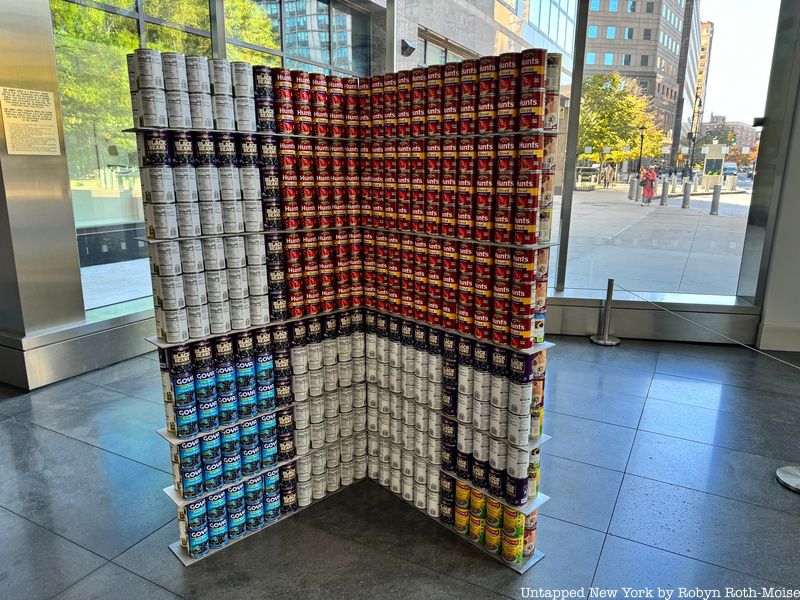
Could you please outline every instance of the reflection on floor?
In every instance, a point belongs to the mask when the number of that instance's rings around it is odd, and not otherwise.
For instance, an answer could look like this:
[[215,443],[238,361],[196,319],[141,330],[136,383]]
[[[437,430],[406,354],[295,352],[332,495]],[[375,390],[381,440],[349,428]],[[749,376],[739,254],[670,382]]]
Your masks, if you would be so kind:
[[113,263],[90,266],[81,268],[81,279],[83,288],[84,304],[87,310],[149,296],[152,294],[150,275],[149,258],[143,258]]
[[166,548],[176,537],[175,510],[159,488],[170,484],[168,447],[153,431],[164,424],[156,355],[144,356],[27,394],[0,387],[0,579],[4,598],[166,598],[175,595],[210,598],[521,598],[521,588],[636,587],[800,587],[800,498],[774,481],[775,468],[800,461],[800,378],[797,371],[738,348],[626,341],[618,348],[597,348],[582,338],[560,337],[548,360],[545,431],[555,438],[544,447],[542,490],[552,496],[539,521],[538,544],[547,557],[522,577],[503,567],[372,482],[361,482],[305,512],[185,570]]

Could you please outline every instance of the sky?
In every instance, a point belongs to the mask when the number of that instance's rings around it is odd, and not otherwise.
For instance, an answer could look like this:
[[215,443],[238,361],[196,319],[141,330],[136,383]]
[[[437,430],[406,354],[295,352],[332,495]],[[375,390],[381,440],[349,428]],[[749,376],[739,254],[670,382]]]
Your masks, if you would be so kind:
[[703,120],[709,121],[711,113],[725,115],[728,121],[741,121],[751,125],[754,117],[763,116],[773,50],[780,0],[700,0],[700,21],[713,21],[714,27],[707,88]]

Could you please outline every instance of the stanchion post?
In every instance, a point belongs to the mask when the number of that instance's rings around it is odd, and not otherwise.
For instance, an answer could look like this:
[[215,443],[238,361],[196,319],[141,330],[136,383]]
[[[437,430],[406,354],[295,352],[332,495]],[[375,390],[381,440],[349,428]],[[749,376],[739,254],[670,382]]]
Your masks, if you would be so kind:
[[776,477],[779,482],[787,488],[795,492],[800,493],[800,466],[785,466],[776,470]]
[[691,185],[688,181],[683,184],[683,198],[681,208],[689,208],[691,189]]
[[634,199],[635,191],[634,187],[637,185],[637,181],[635,177],[630,177],[629,180],[629,185],[628,196],[627,196],[629,200],[633,200]]
[[671,193],[676,193],[677,177],[676,175],[672,175],[671,182]]
[[709,215],[719,215],[719,209],[721,190],[721,186],[716,184],[713,188],[712,201]]
[[620,339],[614,336],[610,335],[610,328],[612,304],[613,298],[614,282],[614,278],[608,278],[607,294],[605,302],[603,320],[603,324],[601,333],[596,335],[590,336],[590,341],[598,345],[607,346],[616,346],[620,344]]
[[642,186],[640,184],[639,186],[639,181],[637,178],[634,195],[634,201],[638,203],[641,199]]
[[662,186],[661,195],[660,206],[667,206],[668,202],[669,184],[668,179],[664,178]]

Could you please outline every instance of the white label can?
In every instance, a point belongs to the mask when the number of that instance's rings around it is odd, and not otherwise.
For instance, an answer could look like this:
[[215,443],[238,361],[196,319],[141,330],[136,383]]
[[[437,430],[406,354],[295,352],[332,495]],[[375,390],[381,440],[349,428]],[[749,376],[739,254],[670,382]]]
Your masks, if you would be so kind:
[[401,394],[402,390],[402,372],[399,367],[391,366],[391,363],[389,366],[389,388],[392,393]]
[[433,464],[427,464],[427,487],[429,491],[437,493],[437,503],[438,501],[438,497],[440,478],[440,471],[437,465]]
[[428,386],[427,403],[429,407],[434,410],[441,410],[442,406],[442,382],[429,382]]
[[335,439],[330,441],[326,449],[326,465],[328,469],[333,467],[337,467],[340,463],[340,444],[331,442],[335,442]]
[[367,430],[371,432],[378,432],[378,411],[369,407],[367,410]]
[[473,395],[474,383],[474,369],[470,366],[460,364],[458,367],[458,392],[461,394],[467,394],[471,396]]
[[309,369],[314,370],[319,370],[323,367],[322,360],[322,342],[315,342],[307,344],[308,352],[308,359]]
[[[344,412],[340,413],[339,417],[340,429],[340,434],[344,439],[353,434],[353,424],[354,424],[352,411],[348,412]],[[343,443],[344,446],[344,440]]]
[[229,201],[223,200],[221,203],[222,209],[223,229],[224,233],[232,234],[233,233],[244,233],[244,218],[243,207],[241,201]]
[[261,200],[245,200],[242,202],[245,227],[245,231],[250,232],[256,232],[263,231],[263,212]]
[[210,303],[220,303],[229,300],[229,293],[227,279],[227,271],[223,269],[221,270],[208,270],[204,272],[206,283],[207,298]]
[[414,471],[414,456],[413,452],[408,450],[404,450],[402,454],[402,472],[403,476],[409,477],[413,477]]
[[472,425],[474,429],[488,432],[490,428],[490,413],[491,405],[489,401],[479,401],[473,398],[472,411]]
[[427,462],[425,458],[416,457],[414,461],[414,479],[417,484],[425,485],[427,484],[428,466]]
[[163,242],[165,243],[150,244],[148,249],[151,261],[151,270],[152,274],[163,276],[169,276],[180,275],[182,272],[182,268],[180,250],[180,246],[178,242]]
[[183,54],[175,52],[161,52],[162,70],[165,89],[169,91],[177,91],[188,92],[188,81],[185,57]]
[[367,452],[367,436],[365,432],[360,432],[353,435],[354,443],[354,452],[355,456],[365,455]]
[[414,500],[414,483],[413,476],[403,476],[402,489],[402,498],[407,501],[412,503]]
[[393,444],[402,445],[403,438],[402,419],[390,418],[390,437]]
[[254,82],[253,67],[249,62],[239,61],[233,61],[230,63],[232,87],[234,96],[239,97],[252,97],[254,94],[253,80]]
[[416,377],[413,371],[409,372],[403,371],[402,376],[402,396],[406,398],[415,399],[415,393]]
[[322,395],[324,388],[324,378],[322,369],[309,369],[309,392],[312,397],[317,397]]
[[530,454],[528,450],[514,447],[508,447],[507,452],[507,458],[506,469],[509,475],[510,476],[516,478],[524,478],[528,476],[528,470],[530,459]]
[[247,235],[245,238],[246,253],[247,265],[253,265],[266,264],[266,257],[264,235]]
[[531,432],[531,417],[530,413],[523,415],[519,415],[508,413],[507,437],[509,444],[516,446],[523,446],[528,443]]
[[348,461],[342,461],[340,465],[340,470],[341,482],[342,486],[346,486],[352,484],[354,479],[354,460]]
[[[199,202],[201,229],[203,235],[218,235],[224,232],[222,207],[220,202]],[[192,206],[183,204],[182,206]]]
[[488,461],[490,453],[489,444],[490,437],[487,432],[475,431],[473,433],[473,448],[472,453],[475,460],[484,461]]
[[350,412],[353,408],[354,404],[354,391],[352,386],[348,387],[343,387],[338,390],[339,402],[339,408],[342,413]]
[[253,326],[262,326],[266,325],[270,322],[269,311],[269,295],[250,295],[249,300],[250,304],[251,322]]
[[508,410],[492,405],[490,411],[490,434],[495,437],[502,438],[506,438],[508,429]]
[[393,493],[398,494],[402,494],[402,474],[400,470],[395,468],[392,464],[391,477],[391,481],[390,488]]
[[427,376],[423,377],[421,376],[415,375],[415,381],[414,398],[415,402],[422,404],[428,404],[428,384]]
[[302,402],[309,399],[309,378],[308,373],[304,373],[300,374],[294,374],[292,377],[292,389],[295,401],[298,402]]
[[489,443],[489,462],[491,467],[500,470],[506,470],[508,448],[505,439],[501,440],[490,436]]
[[157,239],[169,239],[178,237],[178,225],[176,204],[160,204],[144,203],[144,214],[147,231],[149,237]]
[[172,174],[176,201],[180,203],[197,202],[198,198],[196,171],[194,167],[189,165],[182,165],[174,168]]
[[416,405],[408,399],[403,399],[403,423],[406,425],[413,426],[415,421]]
[[337,338],[337,353],[339,361],[350,361],[352,358],[352,340],[351,336],[347,335],[342,335]]
[[212,334],[221,334],[226,333],[231,330],[231,321],[230,306],[227,300],[222,302],[209,302],[208,305],[210,325]]
[[356,383],[352,386],[353,394],[353,407],[356,408],[361,407],[365,407],[367,400],[367,387],[366,383]]
[[233,103],[233,98],[229,95],[215,93],[212,97],[212,110],[214,121],[214,130],[231,131],[235,130],[235,121]]
[[313,486],[312,481],[298,481],[297,486],[297,498],[299,507],[304,507],[311,504],[313,496],[313,492],[312,490]]
[[[292,370],[294,374],[308,374],[307,356],[306,347],[301,345],[302,346],[293,346],[290,350],[290,359]],[[305,386],[308,386],[307,381]]]
[[389,410],[390,414],[393,419],[398,419],[402,420],[404,407],[404,399],[400,396],[395,394],[391,394],[389,401]]
[[138,90],[138,77],[137,58],[134,52],[126,55],[129,83],[129,88],[132,92]]
[[427,448],[428,440],[427,432],[420,431],[414,430],[414,452],[417,457],[423,458],[427,456],[428,450]]
[[427,507],[427,500],[428,492],[426,487],[424,483],[420,483],[415,481],[414,490],[414,506],[420,510],[425,511]]
[[474,433],[472,428],[468,426],[459,426],[457,433],[457,447],[459,451],[469,454],[473,452]]
[[533,387],[532,383],[509,383],[509,403],[508,407],[510,412],[519,415],[530,415],[533,397]]
[[381,461],[379,462],[378,483],[385,487],[390,487],[391,483],[391,470],[390,463]]
[[230,165],[218,166],[218,172],[220,192],[220,197],[222,201],[241,200],[242,196],[238,168]]
[[365,354],[368,359],[377,359],[377,335],[374,333],[365,333]]
[[202,231],[202,226],[199,207],[198,203],[180,203],[176,205],[177,208],[179,232],[182,237],[195,237],[201,235]]
[[256,118],[255,103],[253,97],[236,97],[234,100],[234,113],[236,130],[240,132],[256,132]]
[[186,65],[188,88],[190,92],[198,92],[210,94],[210,80],[208,64],[208,59],[202,56],[187,56],[185,60]]
[[152,166],[140,169],[141,183],[143,195],[143,201],[160,204],[175,202],[175,194],[172,168],[163,166]]
[[158,306],[166,310],[175,310],[185,307],[185,300],[183,284],[183,280],[181,276],[160,277],[161,276],[151,276],[154,295],[154,300]]
[[198,198],[199,202],[216,202],[221,199],[219,173],[217,166],[202,165],[195,169]]
[[256,265],[247,265],[248,288],[251,294],[260,295],[264,295],[268,293],[268,282],[267,269],[266,265]]
[[441,464],[442,458],[442,449],[441,444],[439,440],[433,438],[429,438],[428,451],[428,461],[433,464],[437,466]]
[[366,334],[362,331],[358,331],[351,334],[352,344],[352,353],[353,357],[364,357],[366,354]]
[[208,68],[211,85],[211,91],[213,94],[226,95],[230,96],[233,92],[232,86],[231,69],[229,61],[225,59],[217,58],[208,59]]
[[200,306],[206,304],[208,300],[207,296],[205,275],[202,273],[188,273],[183,275],[183,288],[185,300],[187,306]]
[[401,344],[399,341],[390,340],[388,345],[388,349],[389,363],[391,367],[396,368],[400,368],[401,366],[400,356]]
[[438,413],[430,413],[428,421],[428,433],[431,438],[437,439],[441,439],[442,435],[442,431],[441,418]]
[[492,406],[507,409],[509,401],[509,381],[505,376],[492,375],[491,395],[491,399],[490,399]]
[[156,309],[157,319],[156,319],[160,326],[159,337],[169,343],[179,343],[187,341],[189,338],[187,317],[185,309],[172,310],[166,311],[162,309]]
[[437,383],[441,383],[442,379],[442,359],[441,355],[429,355],[428,364],[428,378],[430,382]]
[[188,93],[184,91],[166,91],[165,95],[167,104],[168,120],[169,128],[192,128],[192,120],[190,99]]
[[415,355],[414,372],[417,377],[427,380],[428,376],[428,359],[429,355],[425,351],[419,350],[415,350]]
[[413,452],[415,447],[416,431],[413,426],[413,424],[407,424],[403,423],[403,449]]
[[312,397],[309,402],[309,409],[310,413],[309,417],[311,423],[322,423],[324,420],[324,397],[318,397],[314,398]]
[[367,409],[364,405],[360,407],[354,407],[353,412],[354,425],[353,426],[354,431],[357,432],[364,431],[366,427],[366,415]]
[[318,423],[312,422],[310,426],[311,434],[311,447],[317,449],[324,447],[325,437],[325,421]]
[[228,268],[239,268],[246,267],[247,263],[245,245],[243,236],[231,236],[222,238],[223,242],[226,264]]
[[312,475],[311,468],[312,458],[311,454],[309,454],[298,458],[296,463],[297,477],[298,481],[310,481]]
[[295,395],[296,403],[294,409],[294,420],[296,429],[304,429],[310,425],[310,403],[307,401],[299,401]]
[[187,319],[189,334],[190,338],[203,338],[211,335],[210,322],[208,308],[206,304],[195,306],[187,306]]
[[342,462],[347,462],[351,461],[354,457],[354,441],[352,436],[345,436],[338,442],[339,451],[339,455]]
[[[202,256],[206,270],[216,270],[225,269],[226,265],[223,240],[220,238],[206,238],[201,240]],[[183,248],[184,242],[181,242]]]
[[473,419],[473,397],[468,394],[463,394],[459,392],[458,394],[457,411],[457,418],[460,423],[472,423]]
[[214,128],[213,113],[212,103],[210,94],[206,92],[191,92],[189,95],[191,120],[193,129],[204,129],[206,130]]
[[430,412],[427,408],[428,407],[420,406],[416,407],[415,414],[415,419],[414,423],[415,427],[418,431],[423,431],[427,433],[428,428],[428,424]]
[[323,368],[323,373],[324,391],[336,391],[338,384],[338,373],[337,364],[325,366]]
[[320,500],[326,496],[326,474],[324,470],[322,473],[312,475],[312,500]]
[[379,363],[388,363],[388,339],[383,337],[378,337],[376,341],[376,357]]
[[294,432],[295,448],[296,454],[300,456],[308,454],[310,451],[310,430],[307,426],[306,428],[296,428]]
[[311,469],[312,475],[317,475],[324,474],[326,467],[326,454],[324,450],[320,449],[312,452],[311,455]]
[[203,246],[200,240],[182,240],[178,242],[180,250],[181,270],[185,273],[201,273],[205,268],[203,252]]
[[336,417],[339,413],[339,409],[338,394],[336,391],[332,391],[324,396],[324,415],[326,419],[332,419]]
[[228,287],[230,298],[245,299],[248,295],[248,285],[247,272],[246,268],[234,268],[228,267],[227,271]]
[[249,298],[245,297],[246,298],[231,298],[230,301],[231,327],[238,330],[243,329],[247,329],[251,327],[250,311]]
[[353,375],[353,368],[352,361],[348,360],[349,361],[338,362],[338,377],[339,385],[345,387],[352,385]]
[[334,366],[337,361],[337,346],[335,338],[325,338],[322,343],[322,360],[323,366]]
[[427,514],[432,517],[438,519],[440,516],[440,507],[439,492],[435,491],[429,490],[427,496]]
[[377,458],[378,454],[379,444],[380,439],[376,432],[367,432],[367,440],[368,438],[367,446],[368,454]]
[[391,425],[390,427],[391,418],[388,413],[379,413],[378,418],[378,432],[381,437],[385,438],[389,438],[391,433]]
[[367,460],[366,456],[362,456],[356,455],[353,462],[354,464],[354,478],[357,480],[363,479],[367,474]]
[[489,402],[491,398],[491,385],[492,377],[489,371],[474,370],[473,379],[473,396],[476,401],[483,402]]

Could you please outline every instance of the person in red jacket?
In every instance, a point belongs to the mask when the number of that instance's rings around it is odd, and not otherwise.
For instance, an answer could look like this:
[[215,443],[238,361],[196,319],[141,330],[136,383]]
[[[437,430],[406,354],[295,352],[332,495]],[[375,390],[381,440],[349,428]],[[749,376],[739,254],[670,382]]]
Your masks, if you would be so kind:
[[653,198],[655,190],[655,183],[657,176],[654,166],[650,166],[648,170],[642,174],[642,179],[645,183],[642,192],[642,204],[650,204]]

